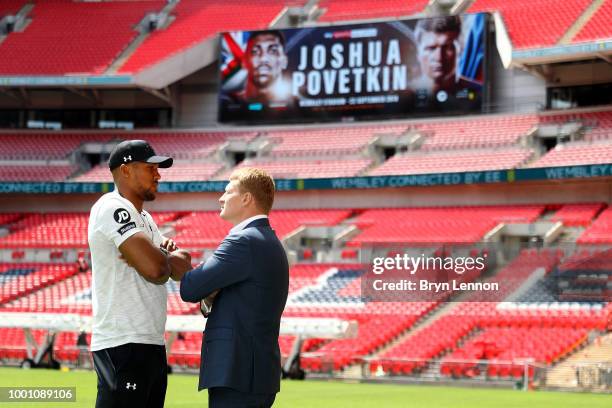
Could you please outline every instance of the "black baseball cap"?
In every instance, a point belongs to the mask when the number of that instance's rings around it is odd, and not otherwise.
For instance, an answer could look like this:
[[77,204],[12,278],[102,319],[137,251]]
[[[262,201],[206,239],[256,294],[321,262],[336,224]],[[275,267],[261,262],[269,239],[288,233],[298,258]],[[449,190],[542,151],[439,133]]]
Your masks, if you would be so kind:
[[142,162],[158,164],[160,168],[168,168],[172,166],[173,162],[173,158],[165,156],[157,156],[149,143],[143,140],[128,140],[120,143],[115,146],[110,155],[109,162],[109,167],[111,171],[118,167],[122,164],[126,164],[134,162]]

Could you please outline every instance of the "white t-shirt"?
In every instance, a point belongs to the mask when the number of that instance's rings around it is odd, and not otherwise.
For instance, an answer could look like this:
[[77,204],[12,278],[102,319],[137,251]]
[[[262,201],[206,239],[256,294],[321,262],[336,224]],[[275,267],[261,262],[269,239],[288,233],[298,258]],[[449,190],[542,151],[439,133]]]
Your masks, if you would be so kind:
[[122,197],[116,189],[102,196],[91,209],[88,230],[88,241],[91,253],[92,265],[92,296],[93,324],[91,350],[96,351],[129,343],[164,345],[164,334],[166,321],[167,293],[165,285],[156,285],[147,281],[134,269],[121,260],[118,248],[122,243],[137,232],[142,232],[150,237],[155,246],[162,244],[163,238],[149,213],[145,211],[139,213],[130,201]]

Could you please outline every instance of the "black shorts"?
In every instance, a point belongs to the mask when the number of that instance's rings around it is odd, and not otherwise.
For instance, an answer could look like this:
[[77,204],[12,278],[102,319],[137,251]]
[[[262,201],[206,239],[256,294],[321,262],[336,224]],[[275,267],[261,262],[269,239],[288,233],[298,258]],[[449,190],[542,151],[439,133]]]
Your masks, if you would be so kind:
[[92,352],[94,364],[98,379],[98,388],[96,404],[96,408],[125,407],[135,408],[140,407],[163,407],[167,385],[167,364],[165,346],[129,343],[124,345]]

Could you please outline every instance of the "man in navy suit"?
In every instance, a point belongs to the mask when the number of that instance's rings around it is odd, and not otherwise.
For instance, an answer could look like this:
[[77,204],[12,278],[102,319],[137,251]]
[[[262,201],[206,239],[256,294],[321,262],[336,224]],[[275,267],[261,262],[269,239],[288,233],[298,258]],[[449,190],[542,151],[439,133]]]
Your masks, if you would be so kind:
[[180,294],[183,301],[194,302],[214,298],[214,303],[207,321],[203,342],[199,386],[199,390],[209,388],[209,407],[271,407],[280,388],[281,360],[278,342],[280,322],[288,294],[288,261],[283,247],[269,223],[268,216],[273,203],[275,186],[271,177],[263,170],[252,168],[243,168],[232,173],[224,193],[219,200],[221,204],[221,217],[235,225],[207,262],[184,274],[181,280]]

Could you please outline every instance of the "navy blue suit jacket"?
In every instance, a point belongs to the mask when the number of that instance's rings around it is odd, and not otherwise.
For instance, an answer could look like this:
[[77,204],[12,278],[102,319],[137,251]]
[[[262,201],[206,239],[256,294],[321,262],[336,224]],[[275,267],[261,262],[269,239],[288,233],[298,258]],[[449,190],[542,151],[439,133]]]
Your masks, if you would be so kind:
[[276,393],[280,390],[281,360],[278,339],[281,315],[284,309],[288,293],[288,261],[282,245],[271,228],[267,219],[258,219],[251,222],[242,230],[229,234],[206,262],[185,274],[181,281],[180,294],[183,301],[198,302],[220,288],[214,302],[212,311],[207,320],[202,348],[199,388],[228,387],[242,392],[268,394]]

